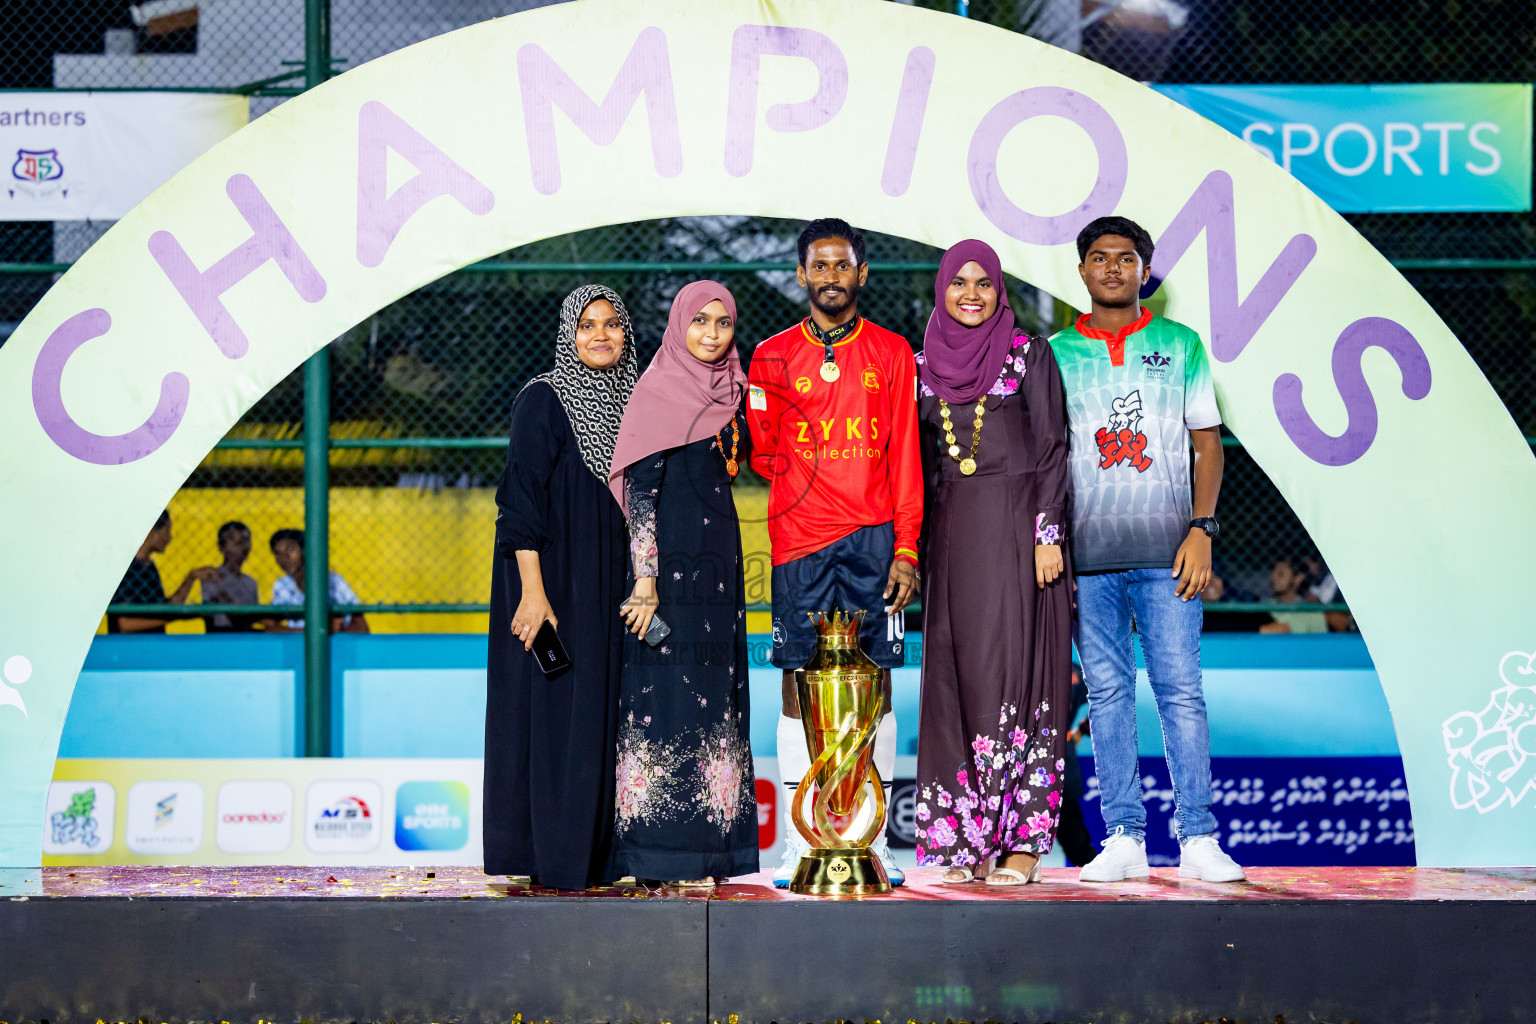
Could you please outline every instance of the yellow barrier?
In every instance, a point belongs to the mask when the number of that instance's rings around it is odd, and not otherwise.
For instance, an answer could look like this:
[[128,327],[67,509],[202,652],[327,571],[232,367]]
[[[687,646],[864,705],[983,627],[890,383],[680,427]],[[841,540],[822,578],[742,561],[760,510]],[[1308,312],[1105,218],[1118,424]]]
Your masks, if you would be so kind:
[[[438,490],[337,488],[330,490],[332,568],[346,579],[362,603],[483,603],[488,601],[495,516],[494,490],[487,488]],[[215,536],[221,523],[242,520],[252,530],[252,551],[244,571],[258,581],[261,602],[270,602],[273,582],[282,575],[269,550],[268,539],[278,529],[304,527],[302,488],[184,488],[170,503],[174,538],[165,553],[155,557],[167,591],[174,591],[191,568],[220,563]],[[748,603],[768,603],[770,570],[765,488],[742,487],[734,491],[742,528]],[[374,632],[486,632],[489,620],[486,614],[413,613],[369,616]],[[200,619],[172,624],[171,633],[202,633]],[[767,632],[770,626],[766,612],[749,615],[749,630]]]

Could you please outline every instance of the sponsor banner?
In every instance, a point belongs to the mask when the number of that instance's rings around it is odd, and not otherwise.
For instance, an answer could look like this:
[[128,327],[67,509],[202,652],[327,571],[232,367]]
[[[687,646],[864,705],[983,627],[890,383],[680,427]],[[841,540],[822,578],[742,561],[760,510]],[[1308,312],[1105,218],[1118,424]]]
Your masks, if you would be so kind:
[[190,162],[249,121],[247,97],[216,94],[151,92],[8,92],[0,100],[0,220],[114,220],[120,218]]
[[[1244,866],[1383,866],[1415,864],[1414,830],[1402,761],[1397,757],[1291,758],[1286,757],[1212,757],[1213,811],[1218,823],[1217,833],[1228,852]],[[1147,816],[1146,837],[1148,860],[1152,865],[1176,865],[1179,859],[1174,791],[1164,757],[1139,757],[1143,804]],[[1097,845],[1106,837],[1098,781],[1090,756],[1082,759],[1084,820]]]
[[[67,759],[58,760],[48,796],[44,864],[269,864],[322,865],[480,864],[482,762],[478,759],[194,759]],[[119,806],[118,792],[127,793],[126,806]]]
[[1434,211],[1524,211],[1532,209],[1532,84],[1455,84],[1251,86],[1154,86],[1158,91],[1225,128],[1295,177],[1336,210],[1346,212]]

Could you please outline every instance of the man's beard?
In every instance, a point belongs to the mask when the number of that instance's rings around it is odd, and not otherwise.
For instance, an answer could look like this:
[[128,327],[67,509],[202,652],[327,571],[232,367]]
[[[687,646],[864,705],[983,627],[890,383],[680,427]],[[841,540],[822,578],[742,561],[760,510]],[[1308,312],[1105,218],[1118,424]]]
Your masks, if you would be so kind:
[[856,309],[859,287],[855,285],[849,287],[838,295],[832,297],[832,305],[822,297],[820,289],[813,290],[810,294],[811,303],[815,309],[826,316],[835,320],[840,320],[847,314]]

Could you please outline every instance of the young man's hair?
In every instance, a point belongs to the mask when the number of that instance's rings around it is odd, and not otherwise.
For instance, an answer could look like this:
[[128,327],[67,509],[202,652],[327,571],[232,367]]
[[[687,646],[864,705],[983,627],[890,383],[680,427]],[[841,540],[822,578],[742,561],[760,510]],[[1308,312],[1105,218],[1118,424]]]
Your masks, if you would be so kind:
[[155,522],[153,530],[159,530],[169,525],[171,521],[171,516],[168,509],[162,511]]
[[244,523],[240,521],[230,521],[223,524],[218,528],[216,536],[217,544],[222,545],[228,535],[236,531],[241,531],[250,532],[249,527]]
[[819,218],[808,223],[798,237],[797,244],[798,261],[801,266],[805,266],[809,247],[817,241],[829,238],[840,238],[849,242],[854,252],[856,263],[862,265],[865,261],[866,246],[864,236],[846,221],[838,218]]
[[1154,252],[1154,243],[1147,231],[1134,221],[1120,216],[1106,216],[1095,219],[1082,229],[1076,241],[1080,262],[1084,262],[1089,251],[1095,241],[1106,235],[1116,235],[1129,239],[1144,265],[1150,266]]
[[283,540],[292,540],[302,552],[305,547],[305,537],[303,529],[284,528],[273,533],[269,542],[269,547],[275,550],[276,545]]

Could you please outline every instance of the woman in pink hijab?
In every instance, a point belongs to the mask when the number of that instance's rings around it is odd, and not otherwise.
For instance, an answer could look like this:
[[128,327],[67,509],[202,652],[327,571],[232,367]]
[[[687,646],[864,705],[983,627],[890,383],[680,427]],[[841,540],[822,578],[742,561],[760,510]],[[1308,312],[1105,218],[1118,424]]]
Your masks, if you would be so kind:
[[629,519],[632,593],[621,609],[627,627],[619,720],[615,853],[617,874],[698,886],[758,870],[757,814],[749,733],[744,585],[740,533],[730,485],[747,458],[741,407],[747,384],[735,345],[735,303],[730,291],[715,281],[698,281],[684,287],[675,298],[661,349],[638,383],[626,409],[612,461],[609,485]]

